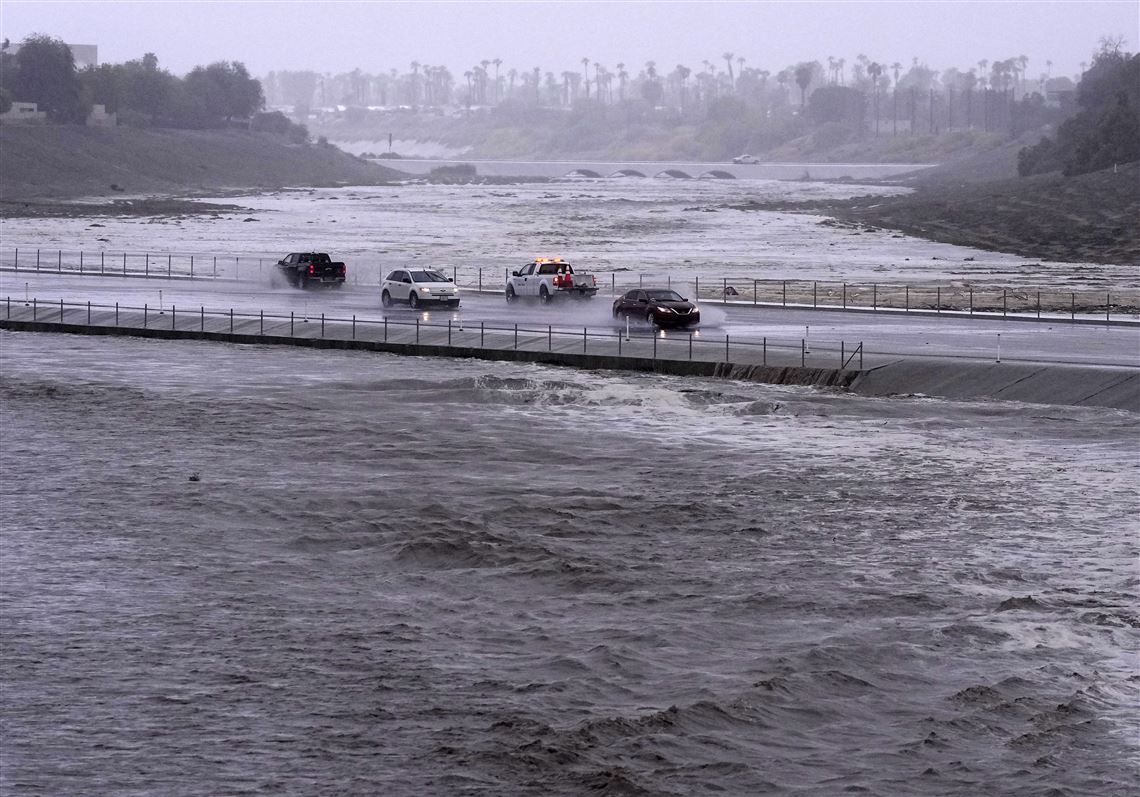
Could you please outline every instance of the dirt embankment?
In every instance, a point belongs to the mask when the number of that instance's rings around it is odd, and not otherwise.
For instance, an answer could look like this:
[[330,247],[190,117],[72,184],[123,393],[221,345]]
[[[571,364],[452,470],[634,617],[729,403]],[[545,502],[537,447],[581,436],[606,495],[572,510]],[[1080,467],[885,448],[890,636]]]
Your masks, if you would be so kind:
[[149,194],[218,194],[230,189],[384,183],[400,177],[399,172],[355,158],[333,147],[292,145],[279,136],[238,130],[213,131],[102,129],[73,126],[11,126],[0,126],[0,201],[7,203],[29,200],[62,200],[71,198]]
[[845,200],[786,203],[750,203],[738,207],[745,209],[800,211],[828,215],[848,222],[894,229],[919,237],[947,243],[1055,261],[1124,264],[1140,264],[1140,167],[1138,162],[1091,174],[1068,178],[1055,174],[988,182],[955,182],[948,178],[925,184],[920,181],[914,194],[894,197],[868,196]]

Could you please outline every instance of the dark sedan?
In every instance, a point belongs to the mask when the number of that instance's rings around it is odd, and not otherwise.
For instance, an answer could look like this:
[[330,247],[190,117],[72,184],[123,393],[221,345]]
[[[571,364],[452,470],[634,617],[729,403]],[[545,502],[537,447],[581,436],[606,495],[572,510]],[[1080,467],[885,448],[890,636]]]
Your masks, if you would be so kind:
[[644,320],[650,324],[661,327],[675,327],[696,325],[700,320],[700,311],[695,305],[671,289],[632,289],[614,301],[613,314],[616,319],[623,316]]

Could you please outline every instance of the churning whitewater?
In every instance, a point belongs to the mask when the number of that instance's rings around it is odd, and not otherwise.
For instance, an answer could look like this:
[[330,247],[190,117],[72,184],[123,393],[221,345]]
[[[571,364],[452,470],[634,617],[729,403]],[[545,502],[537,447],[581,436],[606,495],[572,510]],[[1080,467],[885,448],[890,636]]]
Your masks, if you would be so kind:
[[733,794],[1126,795],[1140,790],[1135,760],[1138,643],[1135,416],[1111,410],[901,399],[879,400],[745,383],[370,354],[3,332],[0,387],[4,478],[0,491],[3,726],[0,730],[0,791],[6,794],[663,794]]

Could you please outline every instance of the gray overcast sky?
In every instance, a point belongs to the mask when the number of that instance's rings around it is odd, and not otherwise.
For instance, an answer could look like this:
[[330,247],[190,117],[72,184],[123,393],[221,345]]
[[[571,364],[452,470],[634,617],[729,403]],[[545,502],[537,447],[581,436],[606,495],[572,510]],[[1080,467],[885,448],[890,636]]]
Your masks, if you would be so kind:
[[580,69],[583,57],[612,69],[621,61],[634,74],[652,59],[663,72],[679,64],[700,69],[705,59],[724,69],[723,52],[745,57],[745,65],[774,71],[800,61],[845,58],[850,65],[860,53],[880,62],[910,64],[915,56],[934,69],[969,68],[978,62],[1027,55],[1031,77],[1044,72],[1046,59],[1053,61],[1052,75],[1078,73],[1080,62],[1089,60],[1101,36],[1124,36],[1127,50],[1135,52],[1140,35],[1140,1],[1092,0],[1085,2],[946,2],[930,0],[855,2],[569,2],[413,2],[244,0],[1,0],[0,37],[17,42],[32,33],[47,33],[71,43],[98,44],[100,62],[120,63],[154,51],[161,66],[181,76],[197,65],[223,60],[243,61],[255,77],[281,69],[310,69],[321,72],[408,70],[410,62],[448,66],[456,76],[483,60],[503,59],[501,70],[541,68],[555,72]]

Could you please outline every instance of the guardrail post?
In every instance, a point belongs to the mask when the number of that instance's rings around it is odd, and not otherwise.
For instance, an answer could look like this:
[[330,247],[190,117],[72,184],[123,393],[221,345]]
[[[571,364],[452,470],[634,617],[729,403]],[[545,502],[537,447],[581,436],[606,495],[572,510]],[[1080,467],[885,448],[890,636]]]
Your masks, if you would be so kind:
[[753,300],[754,306],[758,304],[758,280],[753,278]]
[[36,254],[36,271],[38,272],[40,269],[40,251],[37,247]]
[[15,250],[15,261],[14,268],[18,271],[19,266],[18,264],[19,250],[17,247]]
[[905,299],[904,312],[909,312],[909,285],[905,285]]
[[213,255],[213,276],[216,277],[217,275],[217,257]]
[[611,296],[616,296],[616,274],[611,272]]
[[813,308],[817,308],[817,291],[818,283],[815,281],[813,281]]
[[762,363],[765,367],[767,364],[767,351],[766,336],[764,336],[762,340]]
[[33,298],[33,321],[37,321],[37,304],[38,300],[37,298]]
[[91,304],[89,300],[87,303],[87,324],[90,325],[91,323]]
[[82,276],[84,269],[84,251],[80,249],[80,256],[79,267],[80,273]]
[[62,324],[64,321],[64,302],[62,298],[60,300],[60,323]]
[[231,336],[234,330],[233,313],[233,308],[230,308],[229,313],[230,331]]
[[104,255],[105,253],[101,251],[100,254],[100,274],[102,275],[104,272]]
[[657,352],[657,334],[655,330],[653,333],[653,359],[656,360]]
[[388,320],[386,316],[383,321],[383,336],[384,334],[383,341],[386,343],[388,340]]
[[782,305],[786,307],[787,302],[786,279],[782,283]]
[[485,322],[481,321],[480,326],[480,347],[483,348],[484,344],[484,340]]
[[1071,294],[1071,321],[1075,322],[1075,292]]
[[259,335],[264,335],[264,312],[262,308],[259,312]]
[[694,276],[694,301],[699,303],[699,276]]
[[693,337],[692,332],[688,332],[688,358],[690,362],[692,358]]
[[844,367],[845,363],[845,344],[843,340],[841,340],[841,346],[840,367],[841,371]]
[[415,342],[418,346],[420,342],[420,317],[416,317],[416,322]]
[[722,291],[722,303],[727,304],[727,277],[722,278],[723,282]]
[[725,338],[725,363],[730,362],[729,347],[729,336],[727,332]]
[[1003,318],[1007,315],[1007,290],[1003,287],[1003,293],[1002,297],[1003,301]]
[[517,349],[518,347],[518,325],[516,322],[514,325],[514,348]]
[[176,331],[176,306],[172,304],[171,317],[172,325],[171,329]]
[[548,351],[552,351],[552,326],[548,324]]
[[144,303],[144,329],[146,329],[148,325],[148,305]]
[[171,276],[172,270],[172,255],[168,253],[168,277]]
[[478,273],[478,291],[482,293],[482,268],[479,268]]
[[940,286],[936,286],[936,314],[940,314],[941,310]]
[[123,254],[123,275],[126,276],[127,272],[127,263],[126,265],[127,255],[125,251]]
[[294,311],[290,311],[290,337],[294,337]]
[[804,339],[801,339],[801,367],[806,367],[806,343]]
[[[352,319],[352,339],[355,340],[356,320],[356,316],[357,315],[353,314]],[[450,344],[450,320],[449,322],[449,346]]]
[[847,294],[846,287],[847,287],[845,281],[842,286],[842,306],[845,311],[847,304],[846,292]]
[[1109,291],[1106,295],[1106,324],[1110,322],[1111,294]]
[[1041,297],[1040,291],[1037,291],[1037,306],[1036,315],[1039,320],[1041,316],[1041,300],[1040,295]]
[[860,370],[863,370],[863,344],[862,340],[859,344],[860,366]]
[[58,250],[57,259],[57,272],[61,272],[62,268],[62,250]]
[[972,315],[974,314],[974,293],[972,287],[969,290],[969,314]]
[[115,326],[117,327],[119,324],[119,305],[116,301],[115,308]]
[[190,277],[193,278],[194,276],[194,257],[192,254],[190,257]]
[[877,284],[873,284],[873,311],[877,309]]
[[149,277],[149,253],[145,253],[145,265],[144,276]]
[[449,347],[452,343],[452,321],[449,317],[448,322],[448,336],[447,341]]
[[204,306],[200,306],[200,330],[204,333]]
[[[321,337],[323,340],[325,333],[325,314],[326,313],[322,312],[321,317]],[[418,325],[418,318],[417,323]]]

